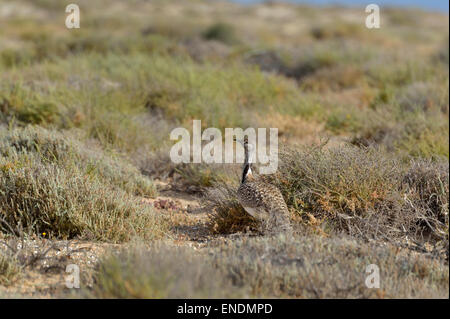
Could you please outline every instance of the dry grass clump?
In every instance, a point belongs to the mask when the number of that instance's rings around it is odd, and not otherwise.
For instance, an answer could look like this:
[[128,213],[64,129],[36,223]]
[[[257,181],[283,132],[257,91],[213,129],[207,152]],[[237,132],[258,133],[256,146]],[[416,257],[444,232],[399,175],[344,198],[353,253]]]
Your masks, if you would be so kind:
[[449,98],[448,83],[434,83],[430,82],[426,83],[422,82],[414,82],[398,92],[396,96],[397,103],[399,104],[401,110],[405,112],[419,112],[421,111],[430,113],[432,112],[448,114],[449,110]]
[[[214,255],[217,265],[237,287],[249,288],[251,296],[260,297],[333,298],[448,298],[449,268],[441,261],[431,259],[399,249],[389,245],[385,246],[364,244],[359,243],[352,239],[336,237],[328,238],[309,236],[287,238],[283,236],[264,238],[245,238],[221,247],[218,253]],[[367,276],[366,267],[371,264],[378,265],[380,272],[380,289],[370,289],[366,287],[365,282]]]
[[94,277],[93,289],[84,291],[84,296],[94,298],[229,298],[237,298],[244,297],[243,289],[237,289],[214,268],[210,258],[206,255],[198,255],[185,248],[158,245],[148,249],[141,247],[124,250],[118,254],[108,256],[99,263],[98,270]]
[[448,161],[437,162],[433,162],[429,160],[417,160],[412,162],[409,168],[405,173],[403,181],[404,185],[403,188],[405,192],[404,199],[407,205],[409,205],[411,210],[415,211],[419,225],[425,228],[426,234],[445,241],[448,249],[449,213],[449,166]]
[[[430,234],[432,241],[448,239],[448,203],[447,198],[449,194],[448,177],[449,179],[448,162],[423,162],[419,165],[414,162],[404,163],[376,148],[357,148],[349,147],[327,150],[319,148],[288,151],[281,156],[281,161],[275,182],[280,188],[286,199],[288,204],[301,214],[307,212],[322,222],[325,229],[343,230],[352,235],[367,238],[399,239],[407,237],[420,241],[425,234]],[[423,218],[429,221],[424,223]]]
[[335,38],[361,38],[364,34],[364,30],[361,25],[357,24],[338,22],[334,22],[333,25],[322,25],[311,28],[310,32],[311,36],[317,40],[323,40]]
[[7,286],[11,285],[18,279],[21,273],[21,268],[18,263],[15,257],[7,252],[0,251],[0,285]]
[[433,82],[414,82],[404,87],[397,89],[392,88],[379,90],[370,107],[376,112],[369,113],[360,128],[354,135],[353,144],[367,146],[373,144],[383,145],[390,151],[422,158],[438,158],[442,156],[448,157],[449,153],[448,124],[448,89],[447,80]]
[[307,76],[302,80],[301,85],[302,89],[314,91],[324,91],[328,90],[339,91],[364,85],[365,82],[364,73],[359,69],[350,65],[341,65],[333,67],[320,69],[311,75]]
[[377,113],[375,114],[370,114],[372,120],[370,123],[366,119],[367,125],[363,126],[358,132],[354,134],[351,142],[356,145],[365,147],[370,146],[382,146],[388,151],[399,155],[407,160],[411,157],[422,158],[426,159],[431,158],[438,160],[443,157],[449,157],[449,136],[448,132],[449,128],[447,119],[439,115],[428,116],[424,114],[414,115],[404,113],[397,116],[402,117],[402,121],[396,122]]
[[[82,296],[94,298],[226,298],[233,297],[284,298],[448,298],[448,288],[449,278],[448,268],[442,261],[429,258],[390,246],[362,244],[346,237],[325,238],[317,236],[286,237],[281,235],[273,237],[247,237],[225,242],[215,242],[204,248],[205,252],[194,252],[186,248],[177,248],[159,245],[149,249],[137,248],[104,258],[99,264],[92,289],[83,288],[81,292]],[[371,264],[378,265],[380,272],[380,288],[370,289],[365,285],[367,275],[366,267]]]
[[147,185],[136,179],[131,187],[125,179],[138,176],[136,171],[130,171],[125,164],[111,160],[107,160],[103,157],[88,156],[89,153],[77,152],[77,147],[58,134],[41,129],[28,128],[22,131],[16,130],[5,134],[1,140],[0,173],[0,214],[2,231],[9,233],[41,234],[45,232],[52,238],[70,238],[77,237],[117,242],[126,241],[136,236],[146,238],[161,237],[166,225],[152,210],[140,203],[139,199],[134,197],[135,193],[148,193]]
[[237,199],[237,191],[238,185],[226,184],[209,189],[205,195],[204,200],[204,204],[209,212],[209,228],[213,233],[220,234],[226,234],[257,229],[258,223],[253,217],[246,212]]
[[[400,242],[406,238],[421,243],[428,241],[441,244],[448,240],[448,199],[449,191],[448,180],[449,176],[448,163],[444,160],[437,162],[419,160],[405,163],[379,149],[350,147],[326,149],[322,146],[285,149],[280,155],[278,173],[263,178],[279,187],[291,211],[305,223],[313,225],[326,233],[345,232],[353,236],[369,239],[379,239]],[[246,218],[242,208],[235,199],[234,191],[236,185],[217,188],[209,193],[207,200],[212,206],[211,222],[217,232],[226,233],[244,229],[250,220]]]
[[198,62],[203,63],[209,61],[219,61],[223,62],[231,52],[230,46],[222,42],[215,40],[208,40],[198,37],[193,38],[189,38],[183,41],[183,48],[192,59]]
[[[33,162],[33,168],[23,167],[25,159],[21,158],[18,162],[14,163],[15,168],[2,170],[0,180],[2,191],[0,195],[0,209],[2,220],[2,230],[9,233],[9,228],[3,224],[18,225],[26,232],[38,234],[47,233],[53,238],[68,238],[79,237],[87,239],[106,240],[115,242],[128,240],[135,236],[141,236],[149,238],[161,236],[163,226],[159,225],[159,220],[153,211],[145,207],[136,199],[119,190],[114,190],[97,180],[93,180],[78,170],[74,169],[70,171],[59,168],[54,165],[43,165],[38,162]],[[8,167],[11,163],[0,160],[1,168]]]

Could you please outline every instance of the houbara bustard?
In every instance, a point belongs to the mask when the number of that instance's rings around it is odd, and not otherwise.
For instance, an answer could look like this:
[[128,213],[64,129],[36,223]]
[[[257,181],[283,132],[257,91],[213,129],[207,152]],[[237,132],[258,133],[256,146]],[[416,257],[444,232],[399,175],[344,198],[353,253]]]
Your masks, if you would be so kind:
[[291,232],[292,230],[289,219],[289,212],[284,199],[279,189],[275,185],[265,182],[261,177],[253,175],[252,168],[251,157],[255,151],[255,146],[249,143],[246,135],[243,141],[234,139],[243,145],[245,159],[243,167],[241,182],[237,192],[237,196],[240,203],[249,214],[261,222],[262,226],[264,232],[268,233]]

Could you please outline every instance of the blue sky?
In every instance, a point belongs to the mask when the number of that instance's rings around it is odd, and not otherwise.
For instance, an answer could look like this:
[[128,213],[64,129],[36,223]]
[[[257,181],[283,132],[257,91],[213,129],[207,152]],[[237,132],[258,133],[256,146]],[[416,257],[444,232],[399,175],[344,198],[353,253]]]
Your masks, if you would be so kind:
[[[364,7],[368,4],[373,3],[377,4],[381,6],[398,6],[415,7],[433,11],[449,12],[449,4],[448,0],[365,0],[367,1],[361,0],[284,0],[286,1],[304,3],[316,4],[320,5],[331,4],[338,4],[352,6],[364,6]],[[240,3],[249,3],[260,2],[264,0],[232,0]]]

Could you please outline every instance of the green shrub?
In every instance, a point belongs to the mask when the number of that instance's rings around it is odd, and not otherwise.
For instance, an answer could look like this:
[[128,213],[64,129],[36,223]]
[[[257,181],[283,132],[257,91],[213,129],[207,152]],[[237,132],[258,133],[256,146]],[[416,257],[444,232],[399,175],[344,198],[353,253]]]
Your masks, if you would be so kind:
[[69,169],[74,166],[92,178],[96,178],[113,187],[123,190],[132,195],[137,195],[151,197],[156,196],[156,189],[150,179],[144,176],[131,164],[127,162],[127,159],[119,155],[110,154],[110,155],[105,154],[101,148],[94,143],[86,144],[78,142],[70,134],[64,134],[36,127],[28,127],[24,129],[17,129],[7,132],[3,130],[4,134],[0,141],[1,148],[0,153],[7,158],[15,159],[14,157],[23,153],[38,157],[46,163],[50,162],[56,164],[60,167]]
[[157,214],[132,195],[154,195],[155,190],[152,184],[133,167],[123,161],[109,159],[104,155],[94,155],[58,133],[54,133],[38,128],[28,128],[24,130],[15,130],[2,136],[0,159],[0,215],[3,221],[2,226],[3,231],[10,232],[11,228],[28,233],[40,234],[44,232],[55,238],[69,238],[78,237],[117,242],[129,240],[134,237],[151,238],[161,237],[165,230],[165,224]]
[[227,44],[234,44],[238,41],[235,32],[234,28],[230,25],[226,23],[216,23],[208,28],[203,34],[203,37],[208,40],[215,40],[223,42]]

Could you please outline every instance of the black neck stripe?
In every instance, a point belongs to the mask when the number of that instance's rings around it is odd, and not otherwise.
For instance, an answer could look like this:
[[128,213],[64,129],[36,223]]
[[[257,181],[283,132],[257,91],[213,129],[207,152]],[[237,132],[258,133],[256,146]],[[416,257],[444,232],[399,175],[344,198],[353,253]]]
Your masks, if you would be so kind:
[[240,182],[244,183],[248,172],[250,168],[250,164],[248,163],[246,164],[245,165],[243,170],[242,181]]

